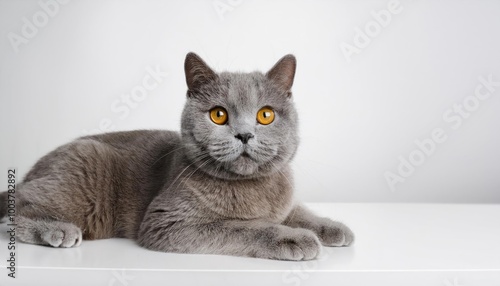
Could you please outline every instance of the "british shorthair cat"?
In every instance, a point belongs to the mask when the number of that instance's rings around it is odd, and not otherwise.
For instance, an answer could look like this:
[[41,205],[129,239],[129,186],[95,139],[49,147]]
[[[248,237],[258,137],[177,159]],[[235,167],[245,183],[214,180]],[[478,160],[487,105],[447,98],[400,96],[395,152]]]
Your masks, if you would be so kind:
[[[196,54],[188,53],[185,60],[185,73],[188,90],[186,103],[183,111],[180,132],[149,130],[110,133],[81,137],[52,151],[37,162],[18,187],[16,222],[18,226],[17,236],[22,242],[59,247],[77,247],[85,240],[119,237],[134,239],[143,247],[166,252],[233,255],[285,260],[307,260],[316,258],[323,246],[349,246],[355,238],[351,230],[342,223],[316,216],[294,199],[292,173],[289,166],[299,143],[297,115],[291,91],[296,69],[296,58],[292,55],[283,56],[267,73],[255,72],[249,73],[215,72]],[[0,208],[0,217],[6,214],[6,193],[2,193],[3,204]]]

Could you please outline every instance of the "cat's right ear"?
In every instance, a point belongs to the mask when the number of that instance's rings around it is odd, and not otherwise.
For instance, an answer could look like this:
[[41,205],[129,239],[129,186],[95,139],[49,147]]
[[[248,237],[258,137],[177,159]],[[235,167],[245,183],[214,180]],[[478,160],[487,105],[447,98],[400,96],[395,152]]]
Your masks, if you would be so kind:
[[271,80],[281,88],[289,94],[291,94],[290,90],[293,84],[295,74],[296,66],[296,59],[294,55],[288,54],[280,59],[266,74],[266,77]]
[[196,54],[191,52],[186,55],[185,63],[184,66],[187,86],[189,91],[194,91],[198,89],[203,85],[209,82],[217,79],[217,74]]

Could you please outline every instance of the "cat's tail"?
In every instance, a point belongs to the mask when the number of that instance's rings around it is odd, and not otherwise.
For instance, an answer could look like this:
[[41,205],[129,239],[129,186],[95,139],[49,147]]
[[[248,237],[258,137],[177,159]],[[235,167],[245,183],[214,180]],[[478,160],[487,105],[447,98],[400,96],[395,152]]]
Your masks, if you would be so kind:
[[7,192],[3,192],[1,193],[0,194],[0,222],[7,214],[7,197],[8,193]]

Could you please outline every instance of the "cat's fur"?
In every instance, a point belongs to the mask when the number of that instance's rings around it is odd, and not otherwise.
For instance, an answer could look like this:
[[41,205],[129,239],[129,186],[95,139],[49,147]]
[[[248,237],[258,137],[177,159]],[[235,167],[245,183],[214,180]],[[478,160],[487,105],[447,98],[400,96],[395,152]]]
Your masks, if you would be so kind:
[[[188,85],[187,100],[182,116],[181,133],[166,131],[141,131],[119,132],[83,137],[58,148],[39,160],[27,175],[18,190],[16,222],[18,226],[17,237],[24,242],[59,247],[72,247],[80,245],[82,239],[98,239],[116,237],[136,239],[139,244],[150,249],[169,252],[220,254],[290,260],[314,259],[320,252],[322,244],[328,246],[345,246],[353,243],[353,233],[342,223],[318,217],[293,200],[292,175],[289,164],[298,146],[297,113],[292,102],[291,89],[295,73],[296,61],[292,55],[285,56],[267,73],[215,73],[196,54],[188,53],[185,63],[186,80]],[[216,106],[224,106],[230,119],[225,125],[216,125],[209,119],[209,110]],[[274,123],[262,125],[256,121],[256,111],[265,106],[271,106],[277,114]],[[246,143],[237,135],[249,133],[251,137]],[[0,215],[5,215],[5,202],[3,204]],[[1,199],[6,200],[3,192]]]

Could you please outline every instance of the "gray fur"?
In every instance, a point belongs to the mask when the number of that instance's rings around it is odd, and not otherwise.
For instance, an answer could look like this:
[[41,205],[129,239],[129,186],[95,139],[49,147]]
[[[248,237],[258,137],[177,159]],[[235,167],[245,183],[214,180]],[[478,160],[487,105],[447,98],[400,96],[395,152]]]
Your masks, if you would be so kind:
[[[322,246],[347,246],[354,241],[353,233],[342,223],[318,217],[293,200],[293,181],[289,164],[298,147],[297,114],[292,101],[291,88],[294,78],[296,62],[292,55],[285,56],[267,73],[215,73],[197,55],[189,53],[185,62],[186,81],[188,85],[187,101],[182,115],[181,132],[159,131],[141,131],[119,132],[82,137],[53,151],[38,161],[25,178],[18,191],[18,206],[16,220],[18,224],[18,238],[24,242],[59,247],[72,247],[80,245],[82,239],[98,239],[116,237],[135,238],[140,245],[155,250],[169,252],[219,254],[286,260],[307,260],[317,258]],[[257,111],[264,106],[271,106],[276,114],[274,122],[268,125],[260,125],[256,120]],[[216,106],[222,106],[227,110],[228,122],[224,125],[214,124],[209,117],[209,110]],[[254,136],[245,143],[236,137],[248,132]],[[5,214],[3,202],[0,213]]]
[[0,222],[2,218],[7,215],[7,197],[8,193],[7,192],[4,192],[0,193]]

